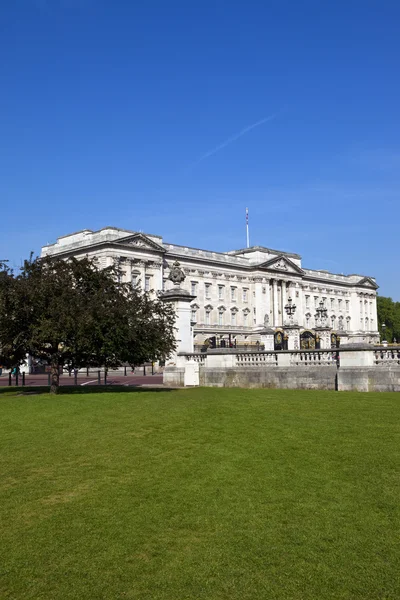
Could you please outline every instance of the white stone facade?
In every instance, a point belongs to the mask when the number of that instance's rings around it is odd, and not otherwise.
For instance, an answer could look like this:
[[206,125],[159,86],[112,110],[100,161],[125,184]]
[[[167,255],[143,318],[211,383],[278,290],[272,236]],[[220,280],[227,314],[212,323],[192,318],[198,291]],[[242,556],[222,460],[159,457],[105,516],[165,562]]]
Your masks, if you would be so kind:
[[191,314],[194,325],[195,345],[200,346],[210,337],[243,346],[255,347],[260,340],[260,332],[267,327],[280,332],[290,325],[285,309],[290,296],[296,307],[292,323],[300,326],[300,334],[306,331],[314,332],[317,325],[316,312],[322,302],[328,313],[324,324],[340,337],[342,344],[357,342],[374,342],[378,341],[376,295],[377,285],[374,278],[360,275],[344,275],[302,268],[300,255],[258,246],[224,253],[198,249],[167,243],[159,236],[109,227],[96,231],[86,230],[58,238],[56,243],[42,247],[42,256],[83,257],[96,258],[101,266],[106,267],[118,261],[125,280],[154,293],[169,290],[173,284],[168,280],[169,268],[178,260],[186,275],[182,287],[195,297],[191,304]]

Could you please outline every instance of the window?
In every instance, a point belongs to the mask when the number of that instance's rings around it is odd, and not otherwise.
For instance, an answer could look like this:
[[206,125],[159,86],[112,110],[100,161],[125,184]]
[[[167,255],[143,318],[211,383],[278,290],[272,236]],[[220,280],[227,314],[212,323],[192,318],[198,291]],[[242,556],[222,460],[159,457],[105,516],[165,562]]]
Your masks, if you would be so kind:
[[318,296],[314,296],[314,305],[316,309],[318,306]]
[[334,330],[335,326],[335,318],[336,320],[335,316],[332,316],[331,319],[331,326]]
[[311,296],[307,295],[305,297],[305,304],[307,309],[311,308],[310,307],[310,297]]
[[236,312],[232,312],[231,315],[231,324],[232,326],[236,326],[237,321],[236,316]]
[[342,299],[338,299],[338,308],[340,312],[342,309]]
[[146,276],[145,279],[145,290],[146,292],[150,291],[151,278],[150,276]]
[[349,316],[346,320],[346,325],[347,331],[350,331],[350,326],[351,320]]
[[197,295],[197,283],[193,281],[191,283],[191,295]]
[[243,325],[246,326],[248,325],[248,313],[246,312],[244,313],[243,314]]
[[342,330],[343,330],[343,318],[341,315],[338,320],[339,329]]
[[332,298],[330,300],[330,306],[331,310],[334,310],[335,304],[335,300],[336,299]]
[[132,275],[132,286],[135,287],[138,285],[139,275],[134,273]]
[[196,309],[192,309],[191,312],[191,320],[192,322],[196,322],[197,320],[197,316],[196,318],[197,313]]
[[345,301],[346,307],[346,312],[349,312],[349,300],[347,300]]
[[305,317],[306,324],[306,328],[307,326],[309,329],[310,325],[310,316],[308,313]]
[[211,297],[211,284],[207,283],[205,285],[205,297],[206,299],[210,299]]
[[221,326],[223,325],[223,311],[219,311],[219,319],[218,323],[220,327]]
[[205,315],[205,323],[206,325],[210,325],[210,310],[206,310]]
[[245,288],[243,288],[243,297],[242,295],[243,302],[247,302],[248,300],[248,290]]
[[236,301],[236,287],[231,287],[231,301]]
[[224,286],[220,285],[218,287],[218,296],[219,300],[223,300],[224,298]]

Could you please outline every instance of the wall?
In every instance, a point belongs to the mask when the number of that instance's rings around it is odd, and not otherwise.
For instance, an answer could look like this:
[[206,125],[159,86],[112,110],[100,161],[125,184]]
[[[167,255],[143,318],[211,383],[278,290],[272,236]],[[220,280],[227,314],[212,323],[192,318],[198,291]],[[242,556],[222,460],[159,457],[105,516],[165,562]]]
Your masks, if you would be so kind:
[[338,390],[343,391],[380,392],[400,392],[400,367],[357,367],[341,369],[338,370]]
[[201,386],[232,387],[255,388],[307,389],[336,390],[336,383],[337,369],[334,367],[313,367],[277,367],[265,368],[259,367],[231,368],[227,369],[200,367],[200,378],[199,382]]

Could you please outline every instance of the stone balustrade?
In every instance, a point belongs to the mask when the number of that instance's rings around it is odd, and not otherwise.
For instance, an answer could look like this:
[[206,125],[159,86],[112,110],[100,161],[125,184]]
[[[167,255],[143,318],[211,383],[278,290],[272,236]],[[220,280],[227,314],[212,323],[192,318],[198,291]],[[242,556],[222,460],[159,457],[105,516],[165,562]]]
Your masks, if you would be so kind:
[[370,346],[344,347],[336,349],[239,352],[235,349],[213,350],[206,353],[179,353],[175,364],[168,365],[164,372],[164,383],[174,385],[198,385],[226,387],[263,387],[295,389],[318,389],[376,391],[400,391],[400,347],[381,348]]
[[244,353],[239,353],[235,355],[236,359],[236,366],[241,367],[247,367],[278,366],[278,352],[246,352]]
[[389,365],[387,366],[394,365],[392,366],[400,365],[400,349],[396,348],[391,349],[383,349],[375,350],[374,355],[374,360],[376,365]]
[[329,366],[336,367],[338,364],[338,353],[336,350],[332,351],[320,350],[313,351],[302,351],[292,352],[290,355],[290,366]]

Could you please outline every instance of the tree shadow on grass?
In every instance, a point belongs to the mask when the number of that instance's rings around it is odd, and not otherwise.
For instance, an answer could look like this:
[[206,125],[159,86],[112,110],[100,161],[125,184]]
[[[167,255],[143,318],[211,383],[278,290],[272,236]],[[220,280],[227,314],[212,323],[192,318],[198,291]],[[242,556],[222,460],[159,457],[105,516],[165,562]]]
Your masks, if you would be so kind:
[[[147,387],[137,386],[103,385],[79,386],[60,386],[57,396],[68,395],[72,394],[77,395],[84,395],[110,393],[125,393],[168,392],[172,391],[177,388],[145,386]],[[0,387],[0,396],[19,396],[38,395],[49,394],[49,386],[41,386],[9,387]]]

